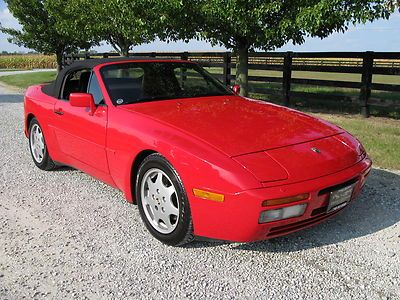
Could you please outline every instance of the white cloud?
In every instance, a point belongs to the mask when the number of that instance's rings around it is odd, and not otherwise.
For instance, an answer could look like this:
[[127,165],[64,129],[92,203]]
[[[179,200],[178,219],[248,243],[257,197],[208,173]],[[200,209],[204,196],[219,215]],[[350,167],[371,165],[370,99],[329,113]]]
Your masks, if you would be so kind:
[[3,8],[5,9],[0,10],[0,22],[3,27],[17,29],[21,29],[21,26],[18,21],[14,17],[11,13],[8,8]]
[[[19,23],[10,12],[8,8],[2,8],[4,9],[0,9],[0,22],[2,27],[9,28],[17,29],[17,30],[21,29],[21,25]],[[29,51],[26,48],[17,46],[17,45],[10,43],[9,43],[7,39],[8,35],[4,34],[0,32],[0,52],[3,51],[15,52],[24,51]]]

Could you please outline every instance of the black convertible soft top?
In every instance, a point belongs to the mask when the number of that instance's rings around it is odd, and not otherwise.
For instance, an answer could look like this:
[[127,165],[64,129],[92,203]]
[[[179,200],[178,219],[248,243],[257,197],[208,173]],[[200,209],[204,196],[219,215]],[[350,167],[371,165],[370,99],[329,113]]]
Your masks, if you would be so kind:
[[[71,72],[83,69],[92,69],[98,65],[111,62],[119,62],[119,63],[136,61],[140,60],[141,61],[167,60],[169,59],[164,59],[149,57],[120,57],[118,58],[108,58],[90,59],[75,61],[70,65],[63,68],[59,73],[55,81],[53,81],[42,87],[42,91],[46,94],[55,98],[59,98],[62,87],[63,82],[65,76]],[[176,59],[173,60],[176,61]]]

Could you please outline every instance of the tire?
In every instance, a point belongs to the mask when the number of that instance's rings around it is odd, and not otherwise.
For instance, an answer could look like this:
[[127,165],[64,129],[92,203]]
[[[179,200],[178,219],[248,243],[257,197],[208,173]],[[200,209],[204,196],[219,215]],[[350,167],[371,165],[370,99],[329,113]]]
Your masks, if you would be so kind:
[[29,128],[29,147],[32,158],[34,162],[37,167],[43,170],[49,171],[55,169],[56,167],[48,152],[43,132],[41,127],[36,118],[33,118],[30,123]]
[[193,227],[189,203],[181,179],[171,164],[160,154],[152,154],[144,159],[139,168],[137,176],[135,192],[140,215],[146,227],[154,237],[165,244],[173,246],[179,246],[190,242],[194,239],[193,232]]

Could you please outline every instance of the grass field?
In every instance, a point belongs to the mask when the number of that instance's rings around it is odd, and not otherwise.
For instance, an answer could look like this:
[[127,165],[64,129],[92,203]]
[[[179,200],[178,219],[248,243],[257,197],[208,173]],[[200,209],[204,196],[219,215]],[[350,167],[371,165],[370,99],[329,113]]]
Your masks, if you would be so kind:
[[52,69],[57,67],[55,56],[51,55],[31,54],[24,55],[0,55],[0,69],[44,69],[48,68]]
[[[336,124],[341,127],[347,130],[362,141],[364,145],[374,162],[375,166],[392,169],[400,169],[400,120],[378,117],[372,117],[365,119],[357,115],[343,115],[323,113],[312,113],[316,116]],[[42,83],[50,81],[55,78],[56,72],[39,72],[37,73],[23,74],[0,77],[0,81],[25,89],[29,85]]]
[[372,117],[365,119],[360,116],[350,115],[339,115],[315,113],[314,115],[333,123],[345,129],[355,136],[362,142],[373,161],[375,166],[392,169],[400,170],[400,121],[386,118]]
[[47,72],[35,72],[23,74],[3,76],[0,77],[0,82],[3,82],[9,85],[24,89],[31,85],[33,85],[48,82],[54,80],[57,73],[56,71],[49,71]]

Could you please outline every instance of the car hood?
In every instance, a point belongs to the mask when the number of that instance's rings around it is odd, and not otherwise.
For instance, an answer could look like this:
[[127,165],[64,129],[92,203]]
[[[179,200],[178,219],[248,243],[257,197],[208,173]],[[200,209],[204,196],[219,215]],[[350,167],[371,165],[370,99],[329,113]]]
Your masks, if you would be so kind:
[[340,128],[318,119],[290,109],[262,101],[254,100],[237,96],[219,96],[215,97],[208,97],[153,101],[121,106],[119,108],[146,115],[160,122],[168,124],[209,144],[231,157],[239,155],[284,147],[319,139],[343,132]]

